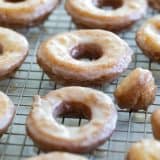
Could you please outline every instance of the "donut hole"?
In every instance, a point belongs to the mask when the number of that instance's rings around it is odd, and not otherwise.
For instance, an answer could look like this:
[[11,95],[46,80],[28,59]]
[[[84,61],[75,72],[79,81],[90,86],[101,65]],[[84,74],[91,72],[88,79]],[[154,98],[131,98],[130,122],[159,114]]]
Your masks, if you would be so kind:
[[108,10],[113,10],[119,8],[123,5],[123,0],[93,0],[93,4],[97,7],[101,9]]
[[23,2],[27,0],[5,0],[7,2],[14,3]]
[[[56,119],[61,118],[67,118],[67,120],[65,121],[69,120],[68,122],[72,119],[72,123],[66,123],[65,124],[65,125],[72,126],[75,124],[77,126],[78,126],[77,121],[77,120],[79,121],[80,120],[84,120],[85,124],[90,120],[92,116],[90,108],[86,105],[82,103],[78,102],[71,101],[73,102],[62,102],[59,106],[58,105],[54,111],[53,115]],[[75,122],[73,122],[74,120]]]
[[85,44],[80,44],[72,48],[71,53],[72,58],[79,60],[86,61],[91,61],[96,60],[102,57],[103,53],[102,49],[101,48],[98,44],[91,43],[87,43]]

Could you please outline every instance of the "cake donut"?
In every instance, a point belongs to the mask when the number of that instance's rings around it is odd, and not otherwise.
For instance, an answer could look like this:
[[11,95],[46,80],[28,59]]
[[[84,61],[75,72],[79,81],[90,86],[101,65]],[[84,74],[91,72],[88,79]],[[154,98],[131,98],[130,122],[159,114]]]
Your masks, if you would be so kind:
[[160,10],[160,0],[148,0],[150,5],[155,9]]
[[141,109],[143,110],[147,110],[148,106],[153,103],[154,99],[155,99],[156,89],[157,88],[155,84],[154,79],[151,72],[148,70],[146,70],[141,68],[137,68],[131,72],[118,86],[115,92],[115,98],[120,108],[124,109],[125,108],[130,110],[131,111],[137,111]]
[[159,120],[160,114],[160,109],[156,109],[158,110],[154,111],[151,117],[151,121],[153,134],[156,139],[159,140],[160,140],[160,118]]
[[3,134],[4,133],[5,133],[12,121],[14,117],[15,113],[15,107],[14,105],[7,95],[6,95],[2,92],[0,90],[0,138]]
[[43,154],[38,156],[34,156],[36,157],[25,159],[28,160],[87,160],[87,159],[81,156],[76,155],[68,153],[62,152],[51,152],[53,153]]
[[143,24],[137,32],[136,37],[136,41],[138,45],[145,55],[149,57],[152,61],[160,62],[160,47],[159,43],[160,37],[159,33],[160,23],[160,16],[158,15],[148,20]]
[[23,62],[28,53],[29,47],[29,46],[28,42],[24,36],[16,32],[9,29],[4,28],[0,27],[0,79],[3,79],[8,77],[12,75]]
[[1,0],[0,3],[0,25],[3,26],[8,27],[12,27],[16,28],[17,27],[25,27],[34,26],[39,24],[44,21],[53,10],[56,6],[58,4],[58,0]]
[[[112,31],[119,31],[126,28],[130,26],[136,21],[143,17],[146,12],[147,6],[147,1],[145,0],[67,0],[65,6],[66,9],[69,15],[71,15],[71,16],[73,20],[78,26],[82,26],[88,28],[100,29],[104,29]],[[108,7],[113,8],[113,10],[108,9],[110,10],[105,9]]]
[[77,30],[79,31],[74,31],[57,35],[43,42],[40,46],[37,55],[37,62],[48,76],[53,80],[64,85],[75,85],[92,86],[100,85],[106,82],[110,82],[114,80],[118,76],[127,68],[132,59],[133,52],[126,42],[125,42],[116,35],[110,32],[102,30]]
[[[53,91],[52,91],[45,96],[44,97],[36,96],[34,98],[32,107],[33,109],[29,115],[26,122],[27,132],[30,137],[35,143],[42,151],[65,151],[73,153],[85,153],[89,152],[93,150],[97,147],[105,142],[112,134],[115,129],[117,120],[117,112],[115,107],[110,97],[103,93],[99,91],[93,89],[81,87],[66,87]],[[90,120],[87,124],[77,127],[68,127],[58,123],[55,118],[60,116],[80,117]]]
[[160,151],[160,142],[155,140],[149,139],[145,139],[147,140],[143,140],[139,142],[133,144],[129,150],[127,155],[126,160],[159,160],[160,158],[159,149]]

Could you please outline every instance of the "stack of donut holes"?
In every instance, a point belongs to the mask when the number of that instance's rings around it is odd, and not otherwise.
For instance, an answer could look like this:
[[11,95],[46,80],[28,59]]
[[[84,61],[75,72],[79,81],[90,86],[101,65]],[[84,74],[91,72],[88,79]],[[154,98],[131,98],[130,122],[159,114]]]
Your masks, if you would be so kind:
[[[83,29],[55,35],[40,44],[37,54],[37,62],[47,75],[54,81],[63,85],[70,85],[70,87],[65,87],[50,92],[44,96],[35,95],[33,99],[32,109],[27,119],[26,126],[26,131],[29,136],[41,150],[52,153],[40,155],[36,157],[30,158],[27,160],[42,160],[59,159],[66,160],[70,159],[79,160],[86,160],[85,158],[71,153],[87,153],[92,151],[105,142],[109,138],[110,138],[116,127],[117,119],[117,111],[115,105],[110,97],[100,91],[92,89],[87,86],[100,86],[106,83],[109,83],[118,78],[128,67],[132,60],[133,51],[126,42],[110,31],[116,32],[124,30],[131,26],[145,15],[147,10],[147,0],[66,0],[65,4],[65,8],[75,24]],[[29,52],[29,44],[26,38],[22,35],[12,30],[2,27],[19,28],[23,28],[39,25],[48,17],[61,0],[0,0],[0,26],[0,44],[0,79],[8,78],[17,70],[24,61]],[[141,68],[137,68],[130,73],[117,87],[114,94],[118,106],[122,109],[126,109],[130,111],[146,110],[154,102],[157,86],[156,88],[154,77],[150,71]],[[160,62],[160,50],[159,43],[160,38],[158,34],[160,26],[160,16],[156,16],[148,20],[136,33],[136,41],[138,45],[147,56],[153,61]],[[158,152],[160,148],[160,143],[155,140],[145,140],[136,143],[130,148],[126,158],[128,160],[144,160],[143,153],[149,157],[154,156],[157,160],[160,158]],[[14,117],[16,109],[9,97],[0,91],[0,137],[6,132]],[[58,123],[55,119],[60,116],[79,117],[88,119],[88,123],[79,127],[68,127]],[[153,113],[151,118],[154,137],[160,140],[160,124],[157,118],[160,114],[159,109]],[[153,8],[160,10],[160,0],[148,0]],[[148,149],[152,144],[153,148],[149,150]],[[143,151],[142,155],[139,151]]]

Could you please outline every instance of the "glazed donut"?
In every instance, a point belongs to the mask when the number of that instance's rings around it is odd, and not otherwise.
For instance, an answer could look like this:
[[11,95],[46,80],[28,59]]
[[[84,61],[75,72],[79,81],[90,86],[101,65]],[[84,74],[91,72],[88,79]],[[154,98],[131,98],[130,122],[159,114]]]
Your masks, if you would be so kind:
[[[44,97],[36,96],[34,97],[33,106],[32,104],[33,109],[29,115],[27,122],[27,132],[30,137],[41,150],[46,151],[53,151],[57,150],[61,151],[65,151],[73,153],[85,153],[89,152],[93,150],[97,147],[105,142],[112,134],[115,129],[117,120],[117,112],[115,107],[110,97],[98,91],[89,88],[79,87],[66,87],[49,93]],[[79,127],[68,127],[63,125],[56,122],[55,117],[63,115],[73,117],[80,117],[88,119],[89,121],[88,123]]]
[[16,32],[9,29],[4,28],[0,27],[0,79],[3,79],[8,77],[12,75],[14,72],[23,62],[28,53],[29,47],[29,45],[25,37]]
[[154,111],[151,117],[151,121],[153,134],[156,139],[159,140],[160,140],[160,118],[159,120],[160,114],[160,109],[156,109],[158,110]]
[[146,110],[150,104],[152,104],[155,98],[156,88],[157,88],[155,84],[154,79],[151,72],[148,70],[143,69],[141,68],[137,68],[128,75],[118,86],[115,92],[115,97],[118,104],[120,108],[124,109],[125,108],[129,109],[131,111],[136,111],[141,109]]
[[159,141],[146,139],[147,140],[143,140],[132,145],[128,152],[126,160],[159,160],[160,158],[160,152],[159,154],[160,148],[160,143]]
[[54,152],[52,153],[44,154],[31,158],[25,160],[88,160],[86,158],[76,155],[63,152]]
[[[106,29],[112,31],[119,31],[126,28],[130,26],[136,21],[143,17],[143,16],[146,12],[147,7],[147,3],[146,0],[83,0],[67,0],[66,3],[65,7],[67,11],[72,17],[73,21],[78,25],[88,28],[102,29]],[[104,9],[108,6],[109,6],[113,8],[113,10],[108,10]]]
[[53,10],[56,6],[58,4],[58,0],[1,0],[0,3],[0,24],[1,26],[10,27],[15,27],[13,28],[20,27],[27,27],[37,25],[44,21]]
[[160,0],[148,0],[150,5],[155,9],[160,10]]
[[122,73],[128,66],[131,61],[133,52],[129,47],[127,43],[122,40],[116,35],[110,32],[101,30],[80,30],[78,31],[74,31],[67,33],[60,34],[53,37],[42,43],[39,48],[37,56],[37,61],[41,67],[47,74],[51,79],[55,81],[64,85],[81,85],[85,86],[100,85],[106,82],[110,82]]
[[155,16],[147,21],[146,23],[141,26],[136,35],[136,41],[141,50],[143,51],[145,55],[149,57],[151,60],[155,61],[160,62],[160,47],[159,42],[160,38],[159,34],[160,24],[160,16]]
[[4,133],[5,133],[9,126],[12,121],[13,118],[15,114],[15,107],[14,105],[7,95],[4,94],[4,93],[0,91],[0,138],[3,134]]

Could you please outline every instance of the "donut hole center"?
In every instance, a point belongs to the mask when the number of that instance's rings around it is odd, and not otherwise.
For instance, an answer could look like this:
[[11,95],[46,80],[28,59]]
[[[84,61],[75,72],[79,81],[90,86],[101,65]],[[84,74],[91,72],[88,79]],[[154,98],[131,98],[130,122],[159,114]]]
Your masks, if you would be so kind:
[[71,54],[72,58],[83,61],[93,61],[98,59],[102,57],[103,53],[102,49],[98,44],[90,43],[86,43],[84,44],[79,44],[71,49]]
[[14,3],[23,2],[27,0],[5,0],[7,2]]
[[[82,103],[78,102],[70,101],[72,102],[62,102],[59,106],[58,105],[54,111],[53,116],[57,118],[55,119],[59,122],[57,123],[62,123],[66,126],[77,126],[82,125],[80,122],[84,123],[83,124],[84,126],[84,124],[88,123],[88,122],[91,118],[92,116],[90,108],[86,105]],[[60,119],[60,122],[59,121]]]
[[123,0],[92,0],[94,5],[98,8],[105,10],[114,10],[121,7],[123,4]]

